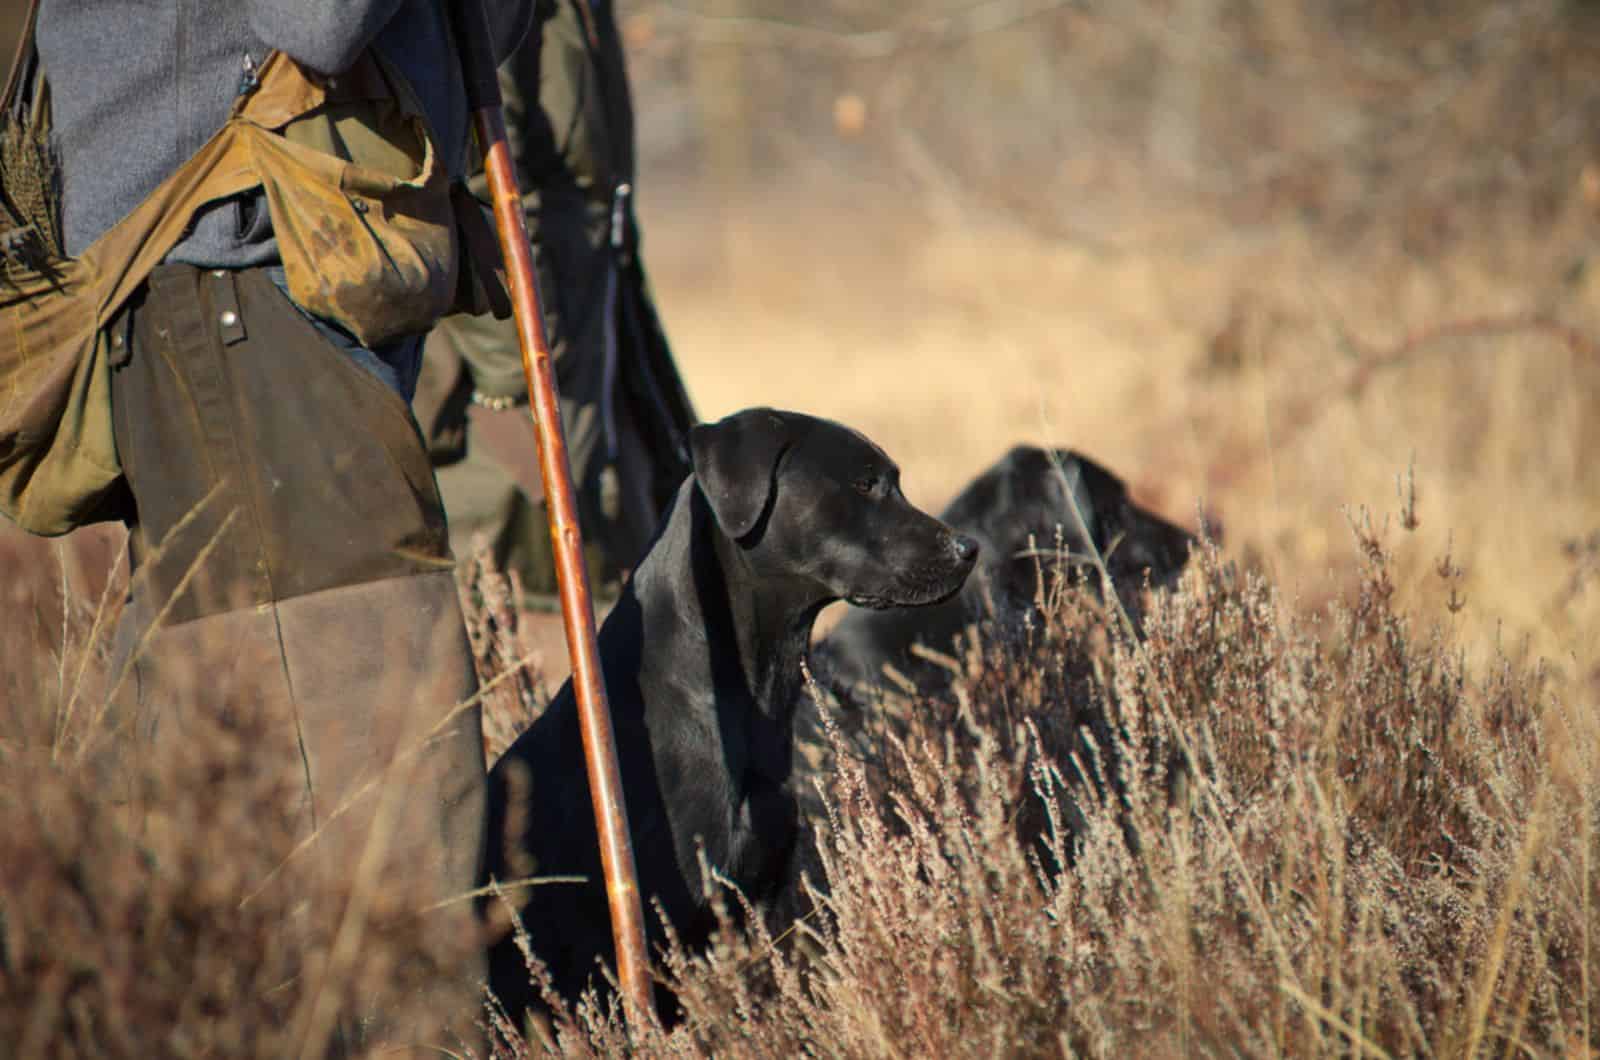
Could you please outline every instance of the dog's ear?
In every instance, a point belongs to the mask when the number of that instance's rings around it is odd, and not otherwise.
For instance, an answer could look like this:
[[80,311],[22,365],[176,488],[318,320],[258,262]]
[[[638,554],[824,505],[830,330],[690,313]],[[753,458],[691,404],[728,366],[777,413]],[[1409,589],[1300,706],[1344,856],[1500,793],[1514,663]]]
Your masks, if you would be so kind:
[[1108,469],[1082,454],[1072,450],[1056,450],[1056,457],[1064,464],[1072,463],[1078,467],[1082,484],[1091,502],[1102,510],[1107,510],[1126,499],[1128,489],[1122,479]]
[[737,541],[757,526],[775,488],[775,474],[780,455],[793,442],[794,426],[787,415],[765,407],[737,412],[717,422],[693,427],[689,438],[694,476],[723,532]]
[[1118,477],[1094,461],[1070,449],[1055,449],[1051,455],[1052,462],[1061,475],[1069,502],[1077,508],[1092,541],[1097,549],[1103,550],[1110,544],[1106,518],[1116,511],[1127,490]]

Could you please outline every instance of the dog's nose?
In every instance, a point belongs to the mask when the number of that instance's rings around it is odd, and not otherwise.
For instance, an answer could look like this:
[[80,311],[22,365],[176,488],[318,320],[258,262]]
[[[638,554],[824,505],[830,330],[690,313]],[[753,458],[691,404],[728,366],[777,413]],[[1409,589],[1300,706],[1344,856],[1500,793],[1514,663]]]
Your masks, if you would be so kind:
[[968,564],[974,562],[979,552],[980,547],[978,542],[973,538],[963,535],[953,535],[951,542],[951,548],[958,562],[964,564]]

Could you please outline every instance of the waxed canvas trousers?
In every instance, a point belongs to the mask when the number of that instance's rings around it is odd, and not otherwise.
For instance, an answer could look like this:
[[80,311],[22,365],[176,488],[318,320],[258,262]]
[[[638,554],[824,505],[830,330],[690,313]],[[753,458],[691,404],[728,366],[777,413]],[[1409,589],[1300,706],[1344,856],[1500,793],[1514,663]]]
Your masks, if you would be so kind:
[[[263,269],[213,270],[166,264],[154,272],[114,346],[113,409],[116,441],[132,501],[129,517],[134,586],[118,632],[113,671],[128,674],[112,706],[120,750],[133,756],[183,734],[190,711],[252,710],[268,721],[262,753],[289,763],[304,798],[293,812],[328,871],[350,873],[376,842],[425,898],[444,903],[474,887],[483,845],[484,764],[478,708],[460,706],[477,688],[458,601],[444,515],[423,441],[403,397],[332,344],[284,296]],[[467,901],[444,905],[436,923],[442,945],[456,950],[467,978],[481,968]]]

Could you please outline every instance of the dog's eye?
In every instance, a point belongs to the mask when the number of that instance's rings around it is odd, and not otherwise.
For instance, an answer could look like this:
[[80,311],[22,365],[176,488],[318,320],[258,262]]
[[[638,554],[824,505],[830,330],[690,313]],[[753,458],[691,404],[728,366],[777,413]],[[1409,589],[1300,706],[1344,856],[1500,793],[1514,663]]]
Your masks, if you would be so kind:
[[853,488],[859,493],[863,495],[869,496],[873,494],[877,488],[878,480],[876,476],[864,476],[853,481]]

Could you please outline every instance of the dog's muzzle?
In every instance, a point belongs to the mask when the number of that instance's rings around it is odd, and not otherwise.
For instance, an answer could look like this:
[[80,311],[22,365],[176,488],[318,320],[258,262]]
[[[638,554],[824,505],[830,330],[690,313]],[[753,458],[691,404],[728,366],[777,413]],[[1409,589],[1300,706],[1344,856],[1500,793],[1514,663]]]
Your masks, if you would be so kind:
[[924,563],[903,572],[889,591],[884,593],[860,593],[847,596],[846,600],[853,605],[875,610],[932,605],[944,602],[959,593],[976,564],[980,549],[979,542],[965,535],[951,534],[946,543],[947,559],[942,562]]

